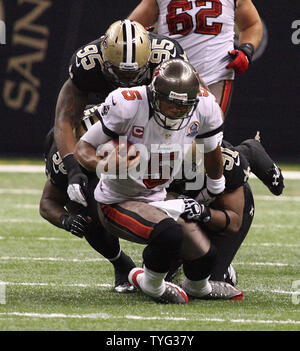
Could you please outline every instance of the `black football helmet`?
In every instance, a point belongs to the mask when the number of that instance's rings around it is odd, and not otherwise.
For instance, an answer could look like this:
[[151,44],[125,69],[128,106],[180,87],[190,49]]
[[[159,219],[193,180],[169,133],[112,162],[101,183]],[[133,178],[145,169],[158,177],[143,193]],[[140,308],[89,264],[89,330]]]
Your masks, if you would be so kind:
[[[191,64],[181,59],[174,59],[163,62],[160,66],[158,66],[154,72],[152,81],[148,88],[150,97],[150,104],[154,111],[154,117],[157,123],[164,128],[170,130],[179,130],[186,127],[197,105],[200,85],[197,73]],[[162,101],[173,104],[177,107],[178,111],[176,116],[167,113],[169,112],[161,109]]]

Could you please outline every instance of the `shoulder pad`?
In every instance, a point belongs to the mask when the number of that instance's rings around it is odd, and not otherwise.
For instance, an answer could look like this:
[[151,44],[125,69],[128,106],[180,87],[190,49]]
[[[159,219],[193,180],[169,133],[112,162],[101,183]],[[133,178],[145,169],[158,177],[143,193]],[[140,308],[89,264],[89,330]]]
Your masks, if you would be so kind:
[[[135,87],[133,88],[119,88],[110,93],[105,101],[104,106],[102,103],[102,111],[100,112],[102,117],[107,116],[111,114],[121,117],[125,120],[130,119],[135,115],[139,107],[139,104],[147,98],[144,89],[140,89],[143,87]],[[106,108],[103,107],[106,106]]]
[[102,80],[104,80],[101,67],[102,63],[102,57],[98,39],[88,44],[83,46],[74,52],[71,58],[69,66],[69,74],[70,78],[79,89],[85,91],[98,91],[98,86],[102,85]]

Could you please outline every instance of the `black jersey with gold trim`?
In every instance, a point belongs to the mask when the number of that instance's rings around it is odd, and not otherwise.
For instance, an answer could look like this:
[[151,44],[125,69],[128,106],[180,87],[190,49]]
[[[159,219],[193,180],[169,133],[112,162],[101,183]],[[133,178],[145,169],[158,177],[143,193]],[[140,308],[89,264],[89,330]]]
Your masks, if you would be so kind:
[[[78,89],[82,91],[89,92],[97,94],[98,100],[102,102],[110,92],[117,88],[107,81],[102,71],[101,64],[103,60],[100,46],[101,38],[82,46],[72,55],[69,66],[69,76]],[[148,34],[151,40],[151,52],[149,66],[149,73],[147,79],[142,83],[146,85],[150,83],[153,71],[159,64],[168,59],[177,58],[187,59],[184,51],[177,41],[166,36],[161,35],[149,32]]]
[[[62,192],[67,194],[68,180],[67,172],[64,167],[63,162],[56,145],[54,141],[50,142],[52,137],[51,130],[47,137],[49,137],[47,145],[47,149],[45,149],[45,171],[46,175],[50,182]],[[88,172],[82,167],[83,172],[88,176],[88,192],[86,195],[88,205],[86,209],[70,200],[67,201],[66,206],[69,211],[76,213],[77,210],[80,209],[80,213],[90,216],[93,220],[98,222],[97,206],[96,202],[94,198],[94,191],[97,184],[99,180],[96,175]]]
[[[250,173],[250,168],[249,163],[242,153],[238,152],[235,147],[228,142],[223,140],[221,145],[221,149],[223,158],[224,171],[223,172],[225,179],[225,191],[232,191],[245,184],[248,180]],[[186,191],[186,182],[183,178],[183,180],[175,180],[170,186],[167,190],[169,192],[173,192],[191,197],[193,198],[197,196],[200,190],[204,189],[206,186],[205,180],[202,189]],[[189,182],[194,183],[194,179]]]

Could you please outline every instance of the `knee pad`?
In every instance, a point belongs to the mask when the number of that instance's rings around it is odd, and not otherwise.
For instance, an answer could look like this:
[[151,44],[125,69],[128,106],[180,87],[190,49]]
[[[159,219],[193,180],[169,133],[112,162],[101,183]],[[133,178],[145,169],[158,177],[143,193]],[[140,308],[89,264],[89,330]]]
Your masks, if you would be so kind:
[[189,261],[184,261],[183,265],[183,269],[185,274],[187,278],[194,281],[198,281],[207,278],[210,274],[213,268],[216,261],[217,255],[217,250],[214,245],[211,244],[210,248],[207,253],[203,256],[195,260]]
[[149,239],[149,243],[143,252],[143,257],[145,265],[150,269],[156,272],[167,272],[169,268],[172,261],[179,259],[182,243],[183,238],[183,234],[181,226],[174,220],[170,218],[167,218],[155,225]]
[[167,218],[155,225],[148,242],[152,245],[152,244],[157,245],[163,248],[168,251],[179,252],[181,248],[183,237],[183,232],[181,226],[173,219]]

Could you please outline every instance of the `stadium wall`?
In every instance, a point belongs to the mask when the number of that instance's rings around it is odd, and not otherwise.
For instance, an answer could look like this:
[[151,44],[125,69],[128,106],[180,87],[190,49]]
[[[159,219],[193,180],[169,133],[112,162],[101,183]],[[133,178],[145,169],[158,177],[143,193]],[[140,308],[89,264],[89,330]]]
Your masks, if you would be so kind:
[[[111,23],[127,16],[140,0],[0,0],[0,92],[0,114],[1,118],[0,137],[0,156],[35,157],[42,157],[44,137],[53,125],[57,95],[63,83],[68,76],[68,62],[73,52],[80,46],[100,36]],[[254,136],[258,129],[261,133],[263,143],[275,160],[285,162],[300,162],[300,142],[299,138],[300,124],[300,72],[299,68],[300,46],[300,17],[295,14],[299,8],[298,0],[290,0],[288,6],[279,6],[279,1],[270,0],[254,1],[264,23],[264,38],[259,51],[251,68],[244,74],[236,78],[231,107],[225,126],[225,138],[235,144]]]

